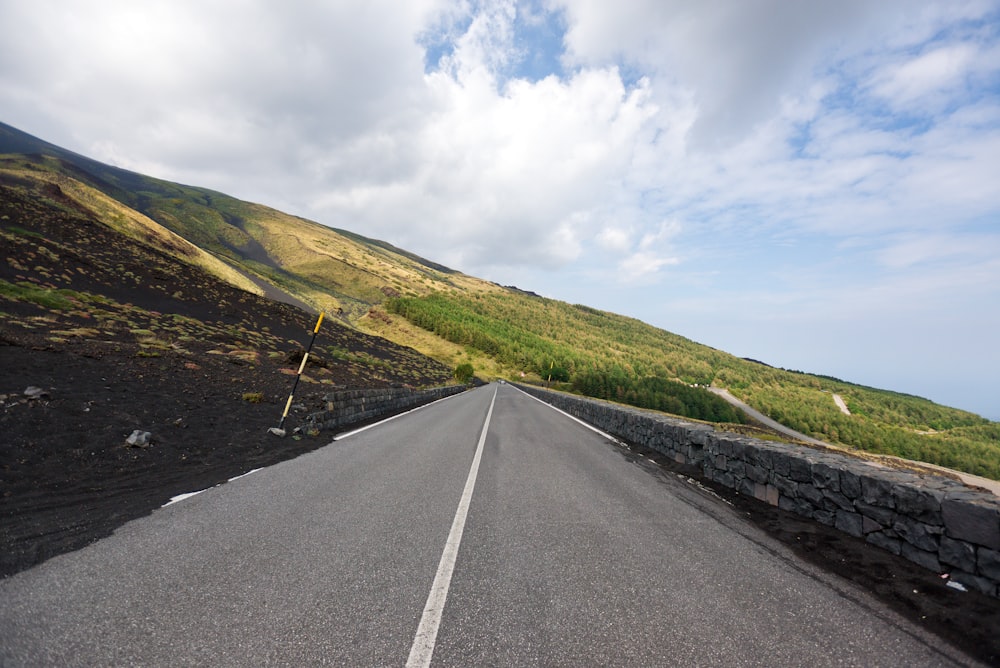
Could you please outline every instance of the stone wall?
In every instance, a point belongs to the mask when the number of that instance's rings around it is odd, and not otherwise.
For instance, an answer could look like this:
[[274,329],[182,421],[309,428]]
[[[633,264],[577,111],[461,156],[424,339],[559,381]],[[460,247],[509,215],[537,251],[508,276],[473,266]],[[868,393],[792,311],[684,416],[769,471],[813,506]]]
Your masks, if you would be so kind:
[[303,429],[335,430],[346,426],[393,415],[466,390],[464,384],[423,390],[395,388],[340,390],[327,394],[324,398],[327,404],[327,409],[306,416]]
[[953,580],[994,597],[1000,597],[1000,497],[941,476],[897,470],[847,455],[713,431],[712,427],[638,409],[517,384],[519,388],[627,442],[656,450],[681,465],[698,469],[702,477],[772,505],[838,529],[934,571],[950,573]]

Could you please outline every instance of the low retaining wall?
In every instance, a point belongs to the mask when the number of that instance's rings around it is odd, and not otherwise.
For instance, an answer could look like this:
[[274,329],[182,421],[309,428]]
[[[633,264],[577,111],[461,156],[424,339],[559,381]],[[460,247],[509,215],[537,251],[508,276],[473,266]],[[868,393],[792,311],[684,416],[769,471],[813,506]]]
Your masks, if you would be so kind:
[[464,391],[467,386],[458,385],[422,390],[414,390],[402,388],[393,388],[358,390],[340,390],[324,396],[328,409],[307,415],[304,422],[304,429],[335,430],[345,426],[395,414]]
[[838,529],[934,571],[950,573],[953,581],[995,597],[1000,597],[1000,497],[971,488],[958,481],[939,476],[895,470],[851,456],[714,431],[712,427],[659,414],[518,384],[520,389],[623,440],[661,452],[680,465],[695,467],[709,480],[788,511]]

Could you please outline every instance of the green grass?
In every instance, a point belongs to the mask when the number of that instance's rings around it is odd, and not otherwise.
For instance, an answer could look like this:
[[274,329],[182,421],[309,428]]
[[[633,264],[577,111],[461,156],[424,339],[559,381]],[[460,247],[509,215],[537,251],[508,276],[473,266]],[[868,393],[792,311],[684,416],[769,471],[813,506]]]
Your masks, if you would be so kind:
[[70,310],[76,306],[70,297],[78,297],[79,293],[69,290],[48,288],[25,282],[11,283],[0,278],[0,296],[13,300],[29,302],[54,310]]

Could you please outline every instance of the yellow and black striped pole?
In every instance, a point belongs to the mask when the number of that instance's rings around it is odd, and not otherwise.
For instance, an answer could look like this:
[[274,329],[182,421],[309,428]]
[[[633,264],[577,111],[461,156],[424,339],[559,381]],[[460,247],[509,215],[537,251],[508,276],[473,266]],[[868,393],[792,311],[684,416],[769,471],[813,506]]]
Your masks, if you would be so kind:
[[284,436],[283,425],[289,412],[293,399],[295,391],[305,367],[312,348],[324,317],[324,313],[320,312],[319,317],[314,328],[311,340],[303,356],[291,391],[288,398],[278,426],[274,428],[269,429],[269,432]]

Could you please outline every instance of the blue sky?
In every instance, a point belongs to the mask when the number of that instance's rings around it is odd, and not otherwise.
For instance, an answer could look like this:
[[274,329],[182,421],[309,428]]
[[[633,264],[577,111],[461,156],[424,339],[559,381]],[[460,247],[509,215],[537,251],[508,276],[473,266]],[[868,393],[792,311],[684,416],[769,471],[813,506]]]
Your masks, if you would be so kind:
[[388,241],[477,276],[633,316],[733,354],[926,397],[1000,420],[1000,82],[1000,1],[743,1],[597,0],[344,2],[11,0],[0,5],[0,107],[5,122],[97,159],[158,176],[215,189]]

